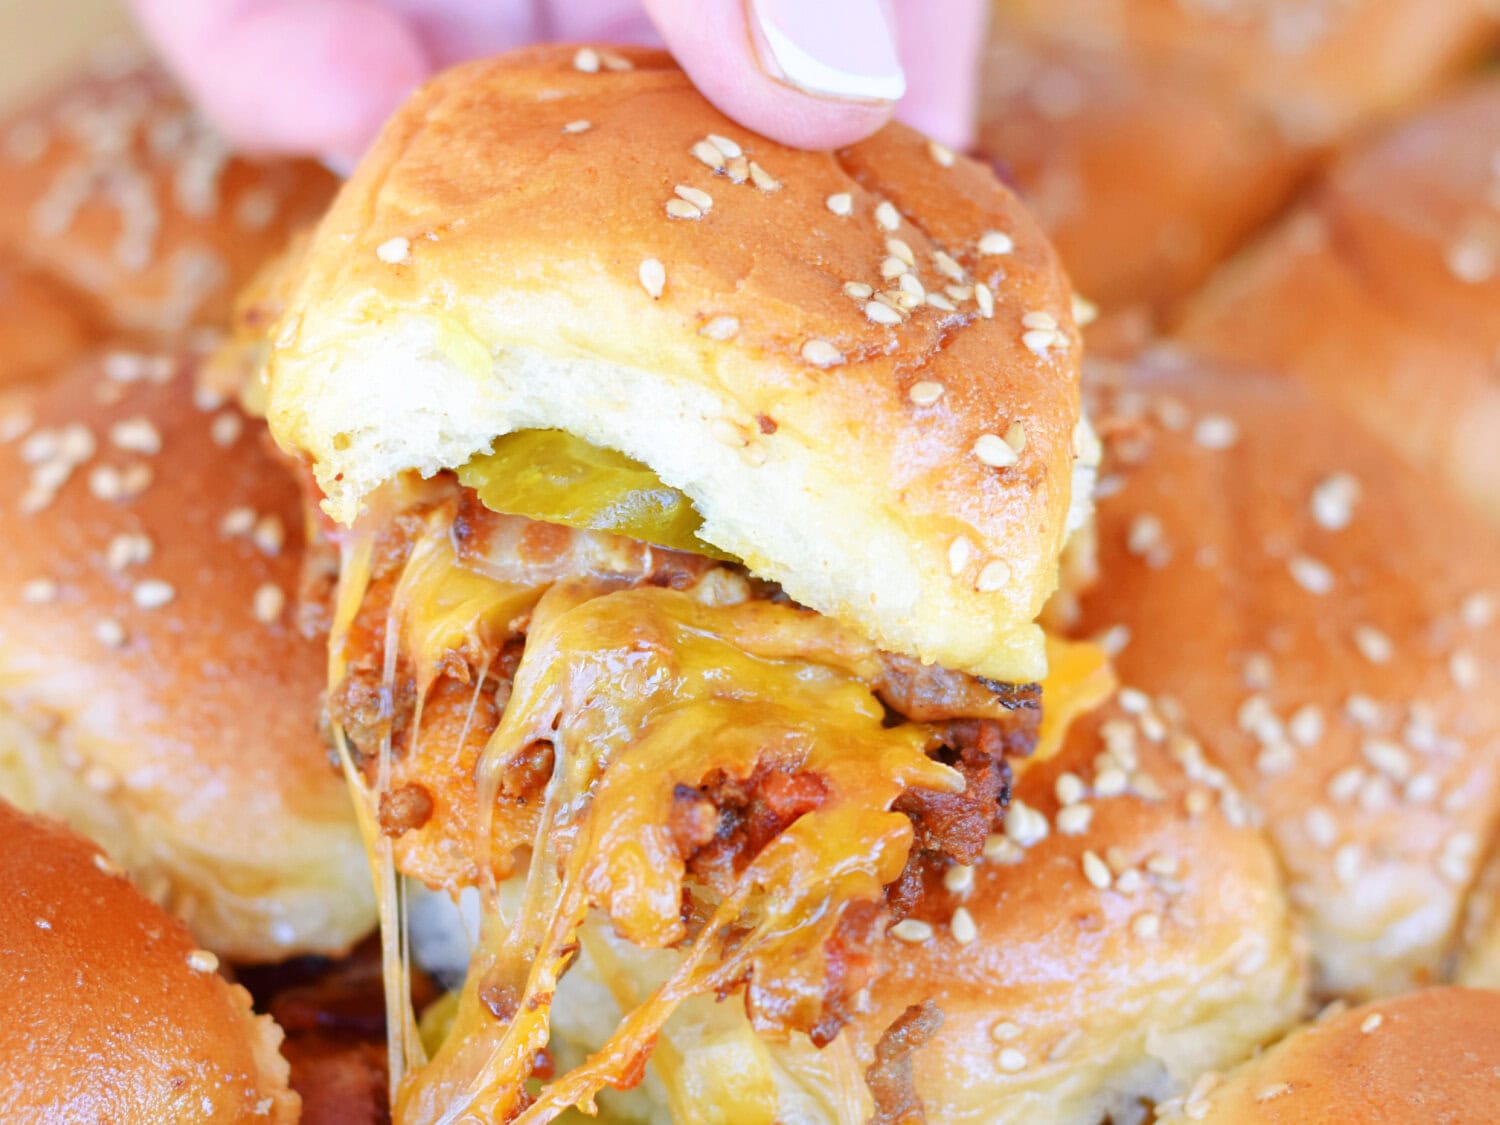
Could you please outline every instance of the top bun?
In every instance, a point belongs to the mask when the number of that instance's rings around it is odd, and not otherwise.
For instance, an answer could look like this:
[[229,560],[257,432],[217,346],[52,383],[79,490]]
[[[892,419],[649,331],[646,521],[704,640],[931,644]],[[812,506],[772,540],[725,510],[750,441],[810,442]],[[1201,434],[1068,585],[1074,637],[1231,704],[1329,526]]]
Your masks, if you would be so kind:
[[750,133],[715,111],[664,53],[549,47],[459,67],[437,78],[395,115],[311,241],[266,366],[268,419],[280,443],[312,464],[335,518],[352,522],[369,492],[405,469],[428,474],[464,463],[507,431],[558,428],[643,461],[697,504],[704,538],[815,609],[858,625],[885,647],[1000,679],[1032,680],[1045,670],[1037,613],[1054,586],[1069,515],[1078,407],[1078,350],[1067,282],[1045,237],[988,170],[898,125],[838,153],[796,151]]

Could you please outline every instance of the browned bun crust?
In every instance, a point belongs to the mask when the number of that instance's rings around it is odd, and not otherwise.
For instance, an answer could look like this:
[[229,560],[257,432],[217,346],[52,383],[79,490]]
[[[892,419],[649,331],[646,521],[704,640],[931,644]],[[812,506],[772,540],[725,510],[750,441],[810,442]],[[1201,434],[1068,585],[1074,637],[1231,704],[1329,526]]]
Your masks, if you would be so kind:
[[[1011,178],[1056,246],[1078,291],[1107,312],[1140,307],[1157,313],[1189,291],[1279,207],[1301,175],[1309,153],[1290,143],[1261,109],[1196,74],[1141,63],[1118,52],[1047,41],[998,20],[986,56],[977,148]],[[1090,354],[1097,354],[1101,327],[1088,332]]]
[[1388,993],[1441,978],[1499,811],[1500,639],[1493,608],[1500,585],[1500,545],[1436,484],[1412,471],[1347,419],[1285,381],[1219,369],[1164,350],[1131,367],[1095,370],[1106,455],[1098,523],[1103,581],[1082,600],[1081,629],[1091,635],[1124,627],[1118,664],[1124,681],[1176,700],[1217,761],[1261,810],[1292,881],[1292,895],[1307,925],[1323,990],[1355,996]]
[[1500,301],[1500,80],[1491,76],[1344,159],[1300,210],[1217,276],[1185,309],[1177,333],[1203,354],[1295,376],[1384,437],[1396,451],[1434,469],[1492,519],[1500,519]]
[[[1500,1102],[1500,992],[1455,988],[1432,988],[1330,1015],[1290,1035],[1265,1054],[1233,1070],[1221,1086],[1205,1089],[1195,1119],[1220,1125],[1304,1125],[1343,1122],[1389,1125],[1418,1121],[1460,1125],[1491,1125]],[[1183,1120],[1188,1107],[1159,1115],[1159,1119]]]
[[298,1119],[299,1099],[288,1087],[288,1066],[278,1053],[282,1033],[270,1017],[252,1014],[248,992],[217,975],[214,956],[198,948],[186,928],[141,895],[98,848],[55,822],[21,813],[0,800],[0,940],[5,966],[0,992],[0,1117],[7,1121],[289,1123]]
[[[312,464],[335,518],[352,521],[369,491],[401,471],[459,465],[511,429],[558,427],[646,462],[693,498],[705,521],[702,535],[817,610],[856,623],[888,648],[1011,681],[1041,675],[1041,633],[1031,624],[1054,583],[1069,510],[1077,412],[1077,349],[1067,284],[1047,240],[987,169],[897,125],[835,154],[794,150],[754,135],[720,115],[661,52],[594,53],[551,46],[456,68],[432,81],[395,116],[318,229],[270,356],[268,417],[279,442]],[[848,282],[894,292],[904,255],[929,302],[892,326],[868,318],[902,319]]]
[[0,252],[0,389],[24,381],[45,378],[65,367],[101,341],[107,321],[92,300],[44,273]]
[[300,633],[293,618],[302,557],[299,491],[256,424],[230,408],[194,399],[188,365],[166,356],[110,352],[26,395],[12,394],[0,407],[0,621],[0,791],[16,803],[60,815],[105,845],[150,893],[191,925],[199,941],[226,956],[256,960],[346,948],[374,923],[366,863],[346,793],[319,731],[323,644]]
[[[1199,1071],[1237,1060],[1299,1018],[1307,980],[1277,864],[1242,799],[1203,759],[1211,750],[1184,735],[1155,700],[1129,692],[1075,724],[1056,758],[1025,769],[1015,794],[1050,829],[1044,840],[975,868],[973,888],[958,895],[934,888],[917,915],[933,925],[937,937],[914,945],[888,936],[875,969],[870,1011],[848,1029],[857,1056],[868,1063],[875,1040],[905,1007],[931,997],[944,1014],[943,1028],[915,1057],[915,1085],[931,1122],[1088,1122],[1184,1091]],[[958,906],[967,910],[978,934],[970,945],[956,943],[953,918]],[[1080,805],[1093,813],[1084,832],[1067,834]],[[1060,791],[1074,801],[1074,812],[1061,815]],[[1068,791],[1074,780],[1082,782],[1082,801]]]
[[1477,60],[1500,39],[1500,17],[1487,0],[1454,0],[1436,5],[1428,0],[1368,0],[1342,5],[1313,0],[1283,2],[1199,3],[1180,0],[998,0],[997,23],[1020,26],[1053,39],[1115,51],[1132,57],[1149,67],[1171,67],[1200,74],[1272,112],[1290,139],[1306,142],[1330,140],[1409,103]]
[[236,291],[295,228],[317,219],[334,192],[336,178],[312,161],[253,162],[233,155],[192,111],[163,74],[151,66],[110,66],[74,81],[0,124],[0,248],[27,268],[79,293],[80,304],[93,304],[110,327],[161,339],[197,325],[222,325]]

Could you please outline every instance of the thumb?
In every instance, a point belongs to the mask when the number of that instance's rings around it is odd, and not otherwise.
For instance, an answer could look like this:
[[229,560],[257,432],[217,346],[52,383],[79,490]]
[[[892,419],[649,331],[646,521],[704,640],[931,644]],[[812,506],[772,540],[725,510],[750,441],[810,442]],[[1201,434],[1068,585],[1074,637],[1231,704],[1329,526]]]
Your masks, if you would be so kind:
[[668,48],[702,93],[722,112],[747,127],[785,144],[809,148],[833,148],[862,139],[885,125],[907,86],[896,48],[896,26],[888,0],[644,0],[644,5]]

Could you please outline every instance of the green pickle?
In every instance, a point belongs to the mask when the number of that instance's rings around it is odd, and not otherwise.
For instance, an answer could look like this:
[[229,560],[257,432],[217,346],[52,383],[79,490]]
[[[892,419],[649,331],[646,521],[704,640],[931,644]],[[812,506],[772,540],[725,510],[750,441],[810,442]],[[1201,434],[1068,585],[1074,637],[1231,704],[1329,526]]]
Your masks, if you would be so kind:
[[663,483],[650,468],[618,452],[601,448],[559,430],[525,430],[498,437],[490,454],[477,456],[458,470],[459,482],[474,490],[483,504],[493,511],[583,529],[605,531],[659,546],[729,561],[736,560],[698,537],[703,520],[684,493]]

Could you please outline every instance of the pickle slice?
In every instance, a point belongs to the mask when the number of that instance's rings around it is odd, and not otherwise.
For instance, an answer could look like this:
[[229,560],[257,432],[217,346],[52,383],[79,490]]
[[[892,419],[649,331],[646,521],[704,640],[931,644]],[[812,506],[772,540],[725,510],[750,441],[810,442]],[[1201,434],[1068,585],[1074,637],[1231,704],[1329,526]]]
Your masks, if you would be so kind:
[[493,511],[576,528],[609,532],[659,546],[731,561],[735,559],[697,537],[703,521],[685,494],[664,484],[650,468],[616,451],[597,447],[573,435],[557,430],[525,430],[498,437],[490,454],[477,456],[458,470],[459,482],[474,490],[482,503]]

